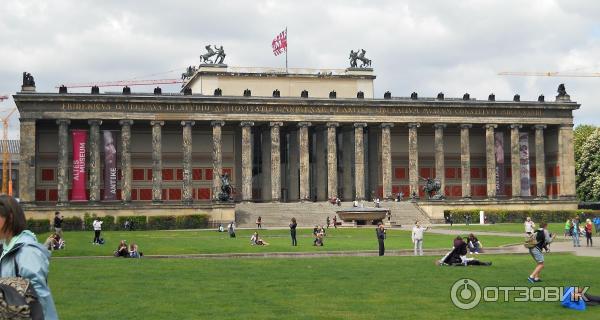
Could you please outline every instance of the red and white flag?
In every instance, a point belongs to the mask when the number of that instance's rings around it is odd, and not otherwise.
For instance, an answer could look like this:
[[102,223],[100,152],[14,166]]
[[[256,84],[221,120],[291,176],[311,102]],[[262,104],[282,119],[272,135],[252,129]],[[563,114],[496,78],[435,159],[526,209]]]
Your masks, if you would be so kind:
[[277,56],[287,51],[287,29],[286,29],[276,36],[272,42],[272,47],[274,55]]

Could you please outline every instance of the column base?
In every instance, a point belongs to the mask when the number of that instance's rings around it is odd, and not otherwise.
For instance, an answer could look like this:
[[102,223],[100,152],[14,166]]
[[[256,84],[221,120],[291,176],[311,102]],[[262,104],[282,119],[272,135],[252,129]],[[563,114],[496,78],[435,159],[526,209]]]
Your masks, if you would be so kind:
[[152,200],[152,204],[154,205],[158,205],[163,203],[163,201],[161,200]]
[[96,200],[89,200],[88,203],[88,205],[96,206],[100,205],[100,201]]
[[523,199],[522,196],[513,196],[509,199],[512,200],[521,200]]
[[131,200],[124,200],[126,201],[122,201],[121,204],[127,206],[131,205]]
[[489,196],[484,200],[489,201],[494,201],[498,200],[496,196]]
[[548,200],[548,198],[545,194],[544,196],[538,196],[535,198],[533,199],[536,200]]
[[472,200],[472,197],[470,196],[464,196],[466,197],[462,197],[461,200],[464,201],[468,201]]
[[189,199],[191,200],[182,200],[182,204],[186,205],[190,205],[193,204],[193,200]]
[[62,207],[70,205],[69,204],[69,202],[57,202],[56,206]]

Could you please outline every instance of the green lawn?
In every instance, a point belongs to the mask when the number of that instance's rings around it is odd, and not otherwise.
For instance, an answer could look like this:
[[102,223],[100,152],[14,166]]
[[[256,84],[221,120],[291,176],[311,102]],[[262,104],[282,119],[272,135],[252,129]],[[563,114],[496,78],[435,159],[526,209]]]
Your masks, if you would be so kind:
[[[479,259],[493,261],[492,267],[439,267],[434,265],[434,257],[346,257],[303,259],[97,259],[84,258],[52,260],[49,281],[61,319],[396,319],[576,319],[597,319],[600,306],[584,312],[565,310],[556,302],[516,302],[500,303],[484,302],[472,310],[463,311],[453,306],[450,299],[450,288],[457,279],[468,278],[476,280],[482,286],[530,286],[525,279],[535,265],[529,255],[488,256],[482,254]],[[590,293],[600,295],[600,279],[597,272],[598,258],[550,254],[546,257],[546,268],[543,273],[544,286],[579,284],[591,286]]]
[[[377,243],[374,228],[346,229],[337,229],[329,228],[326,235],[324,247],[312,247],[312,229],[298,229],[298,247],[292,247],[288,230],[261,230],[260,235],[271,245],[267,246],[251,246],[249,240],[253,230],[238,230],[236,239],[229,238],[228,233],[219,233],[215,231],[119,231],[103,232],[102,237],[106,240],[106,244],[100,246],[92,244],[93,232],[65,232],[66,250],[53,251],[53,255],[58,257],[65,256],[111,255],[116,248],[120,240],[125,239],[129,243],[134,242],[139,245],[140,251],[147,255],[168,254],[232,253],[271,252],[309,252],[351,250],[377,250]],[[386,249],[408,249],[412,248],[410,232],[398,230],[387,230]],[[425,233],[424,248],[451,248],[454,236]],[[510,244],[522,243],[522,237],[481,236],[480,239],[485,247],[495,247]],[[47,233],[38,236],[40,243],[46,239]]]
[[[467,226],[463,224],[459,225],[454,224],[451,228],[450,225],[438,226],[433,227],[439,229],[451,229],[469,231],[476,232],[480,231],[495,232],[511,232],[524,234],[525,231],[523,223],[501,223],[499,224],[489,224],[485,225],[473,224]],[[548,230],[560,236],[562,236],[564,232],[564,223],[548,223]],[[538,227],[539,223],[535,226]]]

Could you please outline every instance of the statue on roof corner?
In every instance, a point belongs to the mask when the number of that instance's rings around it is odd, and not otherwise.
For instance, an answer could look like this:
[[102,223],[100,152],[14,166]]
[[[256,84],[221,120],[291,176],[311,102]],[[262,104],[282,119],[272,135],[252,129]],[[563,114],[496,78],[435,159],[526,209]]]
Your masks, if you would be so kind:
[[195,74],[196,70],[197,70],[195,66],[188,66],[186,72],[182,73],[181,76],[181,80],[186,80],[184,79],[190,78]]
[[[226,55],[224,51],[223,46],[218,47],[214,44],[214,51],[211,47],[211,45],[204,46],[207,51],[208,52],[200,56],[200,63],[202,64],[206,63],[211,64],[222,64],[224,60]],[[216,56],[214,61],[210,58],[214,56]]]
[[557,97],[563,97],[567,96],[567,91],[566,93],[565,85],[561,83],[558,87],[557,91],[558,95]]
[[25,86],[35,86],[35,83],[34,78],[31,74],[27,72],[23,72],[23,80],[22,85]]
[[[356,51],[352,50],[351,51],[349,57],[350,63],[350,67],[353,68],[366,68],[371,66],[371,60],[365,57],[366,51],[363,49],[361,49]],[[361,61],[361,65],[359,67],[357,64],[358,59],[359,60]]]

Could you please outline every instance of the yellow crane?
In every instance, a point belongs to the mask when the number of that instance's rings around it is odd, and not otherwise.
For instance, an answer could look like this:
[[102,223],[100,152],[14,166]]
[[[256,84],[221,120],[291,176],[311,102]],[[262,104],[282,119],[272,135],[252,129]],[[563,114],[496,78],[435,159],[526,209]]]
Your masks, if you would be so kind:
[[9,151],[8,138],[8,121],[17,109],[16,107],[13,107],[6,116],[1,119],[3,127],[3,132],[2,161],[3,165],[2,170],[2,194],[12,195],[12,161],[11,156]]
[[561,72],[557,71],[541,72],[533,72],[511,71],[504,71],[498,73],[498,75],[505,76],[518,76],[541,77],[596,77],[600,77],[600,72],[585,73],[575,72]]

